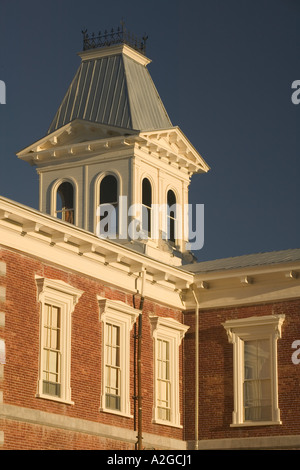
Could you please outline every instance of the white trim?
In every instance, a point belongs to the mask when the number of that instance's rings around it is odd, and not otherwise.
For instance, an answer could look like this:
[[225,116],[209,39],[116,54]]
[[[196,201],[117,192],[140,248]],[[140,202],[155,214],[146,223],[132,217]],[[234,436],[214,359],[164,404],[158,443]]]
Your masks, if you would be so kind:
[[[275,424],[281,424],[280,417],[280,412],[278,404],[278,384],[277,361],[277,339],[281,337],[281,328],[286,315],[281,315],[271,315],[259,317],[253,317],[226,321],[223,325],[227,333],[229,342],[233,344],[233,374],[234,396],[234,409],[233,413],[232,426],[255,426]],[[244,341],[256,340],[258,339],[269,339],[270,343],[271,365],[271,379],[272,419],[270,422],[254,421],[244,421],[243,388],[244,354]]]
[[[171,318],[167,318],[155,316],[149,316],[152,329],[152,334],[154,341],[154,394],[153,417],[153,423],[182,428],[183,427],[180,423],[179,382],[179,347],[183,338],[189,327]],[[170,362],[170,381],[171,385],[170,408],[170,420],[163,420],[158,417],[157,397],[158,393],[157,368],[157,340],[163,340],[169,342]]]
[[[147,266],[147,271],[154,273],[165,273],[170,281],[154,283],[147,282],[145,286],[145,295],[160,303],[180,309],[184,306],[179,290],[188,287],[193,281],[193,274],[177,267],[163,259],[153,259],[140,252],[140,245],[137,250],[134,245],[118,243],[108,239],[100,239],[95,235],[80,228],[7,199],[0,196],[0,218],[1,246],[20,252],[20,246],[22,246],[22,252],[55,266],[63,267],[88,276],[132,293],[136,292],[135,282],[136,276],[127,276],[130,272],[130,266],[135,266],[139,264]],[[105,258],[110,255],[116,255],[117,263],[104,267]],[[94,248],[88,253],[81,256],[80,246],[89,245]],[[23,234],[23,226],[32,223],[36,228]]]
[[137,62],[146,67],[151,61],[145,55],[141,53],[129,46],[125,44],[118,45],[86,50],[78,53],[82,60],[82,61],[95,59],[98,58],[111,56],[123,53]]
[[[36,281],[38,292],[38,299],[40,303],[40,344],[38,392],[36,397],[48,399],[69,404],[74,404],[71,399],[70,374],[71,376],[71,315],[79,299],[83,292],[73,287],[62,281],[43,278],[36,275]],[[61,396],[57,397],[43,393],[43,347],[44,327],[45,303],[58,307],[61,312],[61,349],[62,353],[61,368]]]
[[[140,312],[140,310],[135,309],[120,301],[109,300],[99,296],[97,296],[100,309],[100,319],[103,323],[102,332],[102,386],[100,411],[111,413],[127,417],[132,418],[130,403],[130,332]],[[120,328],[120,348],[121,352],[120,357],[121,384],[120,401],[120,410],[114,410],[106,407],[105,396],[106,370],[105,366],[106,362],[105,333],[105,328],[107,323],[110,323]]]

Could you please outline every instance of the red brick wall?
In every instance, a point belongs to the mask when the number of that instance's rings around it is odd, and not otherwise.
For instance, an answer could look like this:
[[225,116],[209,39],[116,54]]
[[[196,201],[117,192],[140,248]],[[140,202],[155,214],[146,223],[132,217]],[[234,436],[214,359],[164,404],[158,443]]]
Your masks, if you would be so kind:
[[3,422],[0,421],[0,428],[4,430],[5,440],[5,450],[68,450],[133,450],[134,446],[129,443],[92,435],[64,430],[46,426],[35,425],[22,422],[3,420]]
[[[106,424],[134,429],[134,420],[99,411],[101,391],[101,326],[97,295],[114,300],[121,300],[132,306],[134,298],[131,294],[114,289],[82,275],[62,270],[21,254],[2,249],[0,256],[7,264],[7,269],[5,282],[7,286],[5,309],[6,317],[5,334],[7,359],[5,367],[4,392],[4,403]],[[39,340],[39,322],[40,318],[35,275],[64,281],[75,287],[84,291],[72,315],[72,323],[71,384],[73,405],[62,404],[47,399],[36,398],[38,378]],[[153,391],[153,342],[148,314],[168,316],[182,322],[182,313],[157,304],[146,299],[144,305],[143,316],[142,363],[143,431],[182,440],[183,430],[152,423]],[[26,437],[22,437],[27,431],[30,435],[30,448],[55,448],[58,441],[60,448],[112,448],[116,445],[122,448],[120,444],[113,444],[107,440],[86,436],[82,442],[75,434],[37,426],[7,423],[4,448],[13,448],[13,436],[20,432],[19,446],[26,449]],[[133,382],[134,328],[131,333],[131,386],[130,397],[134,395]],[[131,408],[133,414],[134,407],[132,398]],[[182,369],[179,376],[182,385]]]
[[[252,306],[201,311],[199,317],[199,439],[235,438],[300,434],[300,396],[299,392],[300,380],[300,365],[292,364],[292,355],[295,350],[291,347],[294,340],[300,339],[300,299],[282,302]],[[222,323],[230,319],[243,318],[273,314],[285,314],[285,320],[282,327],[282,337],[278,341],[278,381],[279,403],[282,425],[231,428],[233,405],[233,345],[228,342],[227,335]],[[185,375],[184,379],[186,390],[186,400],[185,439],[194,440],[194,333],[194,312],[185,314],[185,323],[191,326],[185,338]]]

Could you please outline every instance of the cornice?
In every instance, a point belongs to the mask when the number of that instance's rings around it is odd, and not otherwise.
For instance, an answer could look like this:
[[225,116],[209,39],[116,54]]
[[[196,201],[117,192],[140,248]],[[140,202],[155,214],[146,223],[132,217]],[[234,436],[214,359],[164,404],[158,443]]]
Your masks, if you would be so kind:
[[96,235],[50,216],[16,203],[0,196],[0,246],[13,249],[25,254],[56,265],[62,269],[69,269],[96,279],[115,288],[136,294],[141,280],[140,272],[146,268],[145,296],[157,302],[162,303],[174,308],[184,309],[184,305],[181,298],[182,290],[188,288],[193,281],[193,275],[161,261],[153,259],[145,255],[111,240],[98,238]]
[[163,166],[169,167],[183,175],[191,175],[197,173],[205,173],[209,171],[209,167],[202,157],[195,149],[177,126],[168,129],[143,132],[132,131],[128,132],[124,129],[94,124],[80,120],[75,120],[43,138],[17,153],[18,158],[28,162],[38,168],[42,168],[48,165],[62,164],[76,161],[78,163],[89,158],[108,155],[114,152],[123,152],[129,150],[133,153],[139,150],[143,151],[144,155],[150,155]]
[[144,66],[146,66],[152,61],[143,54],[137,51],[129,46],[125,44],[118,45],[98,48],[79,52],[77,56],[81,57],[82,61],[93,60],[111,56],[123,54],[129,57]]

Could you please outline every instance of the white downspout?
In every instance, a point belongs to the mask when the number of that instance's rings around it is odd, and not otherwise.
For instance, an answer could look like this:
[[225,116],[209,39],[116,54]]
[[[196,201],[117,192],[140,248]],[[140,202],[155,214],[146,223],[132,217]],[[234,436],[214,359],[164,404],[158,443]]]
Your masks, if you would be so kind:
[[138,386],[138,440],[137,444],[138,446],[138,450],[143,450],[142,443],[143,436],[142,425],[142,383],[141,378],[142,370],[141,363],[142,359],[141,355],[142,337],[142,313],[144,301],[144,291],[146,275],[146,269],[143,267],[141,272],[142,280],[140,296],[141,295],[140,309],[140,313],[138,319],[138,351],[137,364]]
[[195,288],[192,284],[192,291],[195,301],[196,306],[195,311],[195,450],[198,450],[198,442],[199,436],[198,438],[199,430],[198,432],[199,414],[199,303],[195,292]]

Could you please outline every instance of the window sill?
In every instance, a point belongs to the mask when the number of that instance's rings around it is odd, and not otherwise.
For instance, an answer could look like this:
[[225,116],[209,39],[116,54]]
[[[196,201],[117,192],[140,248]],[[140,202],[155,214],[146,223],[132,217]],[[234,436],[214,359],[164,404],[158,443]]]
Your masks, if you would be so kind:
[[249,421],[249,422],[238,423],[234,424],[230,424],[230,427],[245,427],[262,426],[281,425],[283,421],[252,421],[254,422]]
[[183,428],[183,426],[179,424],[177,424],[173,422],[166,421],[157,419],[154,419],[153,418],[152,423],[166,426],[171,427],[173,427],[181,429]]
[[68,400],[64,400],[64,399],[49,395],[39,394],[37,394],[36,397],[37,398],[45,399],[48,400],[64,404],[70,405],[74,405],[75,403],[74,401]]
[[112,414],[117,415],[121,417],[129,418],[133,418],[133,415],[128,413],[123,412],[115,410],[103,408],[100,408],[100,412]]

